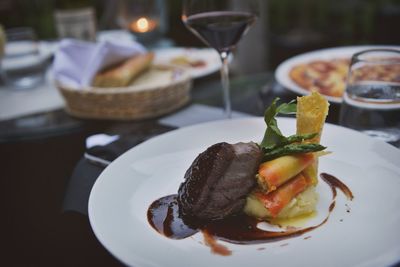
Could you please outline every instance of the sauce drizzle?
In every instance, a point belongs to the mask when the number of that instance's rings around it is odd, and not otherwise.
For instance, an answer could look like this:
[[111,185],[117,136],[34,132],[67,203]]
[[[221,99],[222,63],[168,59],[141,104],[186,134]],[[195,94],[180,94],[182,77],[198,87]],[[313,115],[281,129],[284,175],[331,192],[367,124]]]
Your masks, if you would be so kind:
[[332,189],[333,197],[335,198],[337,194],[336,189],[337,188],[342,191],[342,192],[348,199],[349,200],[353,200],[354,197],[353,194],[347,185],[346,185],[333,175],[325,173],[321,173],[320,176],[331,188]]
[[325,219],[317,225],[301,229],[295,228],[291,228],[281,231],[268,231],[260,229],[257,225],[262,221],[244,214],[241,214],[220,220],[205,223],[195,219],[183,217],[180,213],[176,194],[163,197],[153,202],[148,209],[147,216],[148,221],[153,228],[161,234],[173,239],[183,239],[193,235],[199,231],[203,232],[205,244],[211,248],[212,252],[224,256],[231,255],[231,251],[223,245],[217,243],[217,239],[237,244],[257,244],[277,241],[302,235],[319,227],[327,222],[330,214],[335,207],[335,201],[337,193],[336,187],[343,192],[348,199],[352,200],[354,197],[350,189],[342,182],[337,178],[332,175],[325,173],[319,175],[330,187],[332,191],[332,201],[329,207],[329,212]]
[[153,202],[150,206],[147,213],[147,217],[148,221],[153,228],[158,232],[172,239],[182,239],[193,235],[198,232],[198,229],[189,225],[179,214],[179,206],[177,200],[177,195],[170,195],[161,198]]

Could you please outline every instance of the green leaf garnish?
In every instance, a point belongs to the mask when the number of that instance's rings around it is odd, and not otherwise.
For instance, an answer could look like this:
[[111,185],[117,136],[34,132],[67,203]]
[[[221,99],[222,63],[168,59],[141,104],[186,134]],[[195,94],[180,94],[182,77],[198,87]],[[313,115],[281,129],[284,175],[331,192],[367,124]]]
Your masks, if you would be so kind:
[[281,156],[299,153],[304,153],[320,151],[327,148],[319,144],[305,144],[300,142],[311,139],[318,135],[318,133],[305,134],[301,135],[293,135],[286,137],[282,134],[277,124],[276,115],[281,114],[296,114],[297,105],[294,100],[288,103],[284,103],[278,106],[276,105],[279,98],[275,98],[264,114],[264,119],[267,126],[263,139],[260,145],[264,153],[263,161],[267,161]]
[[265,111],[264,116],[265,123],[267,124],[267,128],[260,146],[264,147],[279,144],[285,141],[287,137],[283,136],[278,126],[276,121],[275,116],[279,114],[295,114],[297,106],[294,100],[288,103],[284,103],[277,107],[276,104],[279,98],[275,98],[267,110]]

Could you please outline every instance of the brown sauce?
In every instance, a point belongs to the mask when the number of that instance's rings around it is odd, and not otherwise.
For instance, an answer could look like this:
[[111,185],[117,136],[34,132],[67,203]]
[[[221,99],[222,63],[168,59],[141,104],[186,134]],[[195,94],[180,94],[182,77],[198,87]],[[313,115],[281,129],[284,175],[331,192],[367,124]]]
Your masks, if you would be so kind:
[[231,243],[242,244],[254,244],[272,242],[298,236],[313,230],[326,222],[328,220],[325,220],[318,225],[301,229],[284,230],[279,232],[273,231],[268,231],[260,229],[256,226],[262,221],[244,214],[207,224],[202,230],[205,230],[217,238]]
[[225,246],[221,244],[220,245],[212,234],[211,234],[206,230],[203,231],[203,233],[205,244],[210,247],[213,253],[218,254],[224,256],[228,256],[232,254],[231,250],[230,250]]
[[203,232],[205,244],[209,246],[214,253],[222,255],[230,255],[231,251],[224,246],[217,243],[215,239],[218,239],[237,244],[254,244],[272,242],[294,237],[302,235],[315,229],[327,222],[329,215],[335,207],[336,189],[337,187],[346,195],[349,200],[353,200],[353,195],[349,188],[337,178],[329,174],[322,173],[321,178],[332,188],[332,201],[329,207],[329,212],[326,218],[322,222],[317,225],[301,229],[291,228],[278,232],[259,229],[257,226],[261,221],[245,214],[242,214],[221,220],[205,223],[191,219],[182,217],[179,211],[179,206],[177,200],[177,195],[171,195],[163,197],[153,202],[148,209],[147,217],[150,224],[156,231],[170,238],[177,239],[182,239],[191,236],[199,231]]
[[182,239],[190,236],[194,234],[198,231],[197,227],[192,227],[180,216],[179,211],[179,206],[177,200],[177,195],[170,195],[161,198],[153,202],[150,206],[147,213],[148,221],[153,228],[160,233],[170,238],[175,239]]
[[332,190],[333,196],[336,197],[336,188],[337,188],[342,191],[343,194],[350,200],[351,200],[354,198],[353,194],[349,188],[342,182],[337,178],[334,176],[330,174],[325,173],[321,173],[320,176],[331,188]]

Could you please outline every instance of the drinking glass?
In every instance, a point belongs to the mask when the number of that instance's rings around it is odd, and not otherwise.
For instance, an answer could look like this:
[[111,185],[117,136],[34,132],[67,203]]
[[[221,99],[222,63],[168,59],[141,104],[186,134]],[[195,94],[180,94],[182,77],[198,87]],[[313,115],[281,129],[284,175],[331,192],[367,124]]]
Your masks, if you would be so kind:
[[6,38],[5,53],[2,62],[2,70],[6,84],[15,89],[27,89],[32,88],[43,82],[45,69],[44,59],[41,55],[39,51],[37,39],[33,29],[29,28],[14,28],[6,31]]
[[231,119],[231,107],[229,87],[229,80],[228,57],[235,47],[241,38],[255,21],[258,14],[258,4],[256,0],[239,1],[231,0],[184,0],[183,5],[182,20],[188,29],[207,45],[215,49],[219,54],[222,62],[221,73],[222,90],[223,94],[224,108],[227,117]]
[[394,145],[400,148],[400,50],[388,49],[373,49],[364,51],[354,54],[352,58],[348,76],[347,84],[342,103],[339,123],[344,126],[355,129]]

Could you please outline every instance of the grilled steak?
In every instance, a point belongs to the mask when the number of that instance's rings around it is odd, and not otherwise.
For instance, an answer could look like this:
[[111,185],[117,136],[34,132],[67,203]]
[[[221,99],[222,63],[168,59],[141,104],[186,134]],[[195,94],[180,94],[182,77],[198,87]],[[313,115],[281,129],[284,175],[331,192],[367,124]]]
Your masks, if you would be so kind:
[[229,144],[224,143],[218,143],[210,147],[205,151],[199,154],[185,174],[185,181],[180,185],[178,193],[178,201],[181,212],[185,215],[200,219],[205,221],[222,219],[233,214],[242,211],[247,196],[255,185],[255,178],[261,158],[261,150],[254,142],[246,143]]

